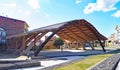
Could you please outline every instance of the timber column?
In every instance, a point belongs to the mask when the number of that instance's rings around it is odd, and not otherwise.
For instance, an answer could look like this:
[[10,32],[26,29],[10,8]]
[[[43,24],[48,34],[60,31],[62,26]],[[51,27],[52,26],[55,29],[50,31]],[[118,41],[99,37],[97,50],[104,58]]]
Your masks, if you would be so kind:
[[26,54],[25,50],[26,44],[25,38],[26,40],[26,36],[23,36],[22,39],[22,47],[21,45],[22,49],[22,54],[20,55],[25,55]]
[[91,41],[90,44],[91,49],[94,50],[95,50],[94,45],[94,41]]
[[83,42],[82,41],[81,46],[83,49],[84,50],[86,50],[85,42]]

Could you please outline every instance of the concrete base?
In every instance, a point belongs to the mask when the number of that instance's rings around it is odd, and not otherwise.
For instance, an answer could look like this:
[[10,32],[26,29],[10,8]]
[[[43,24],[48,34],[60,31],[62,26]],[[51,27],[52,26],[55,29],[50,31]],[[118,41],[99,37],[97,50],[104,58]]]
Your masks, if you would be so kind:
[[[15,61],[12,63],[12,61],[10,63],[2,63],[0,64],[0,70],[17,69],[19,68],[35,67],[35,66],[41,66],[41,62],[39,62],[35,60],[29,60],[30,61],[27,60],[22,62],[15,62]],[[15,63],[14,62],[15,62]]]

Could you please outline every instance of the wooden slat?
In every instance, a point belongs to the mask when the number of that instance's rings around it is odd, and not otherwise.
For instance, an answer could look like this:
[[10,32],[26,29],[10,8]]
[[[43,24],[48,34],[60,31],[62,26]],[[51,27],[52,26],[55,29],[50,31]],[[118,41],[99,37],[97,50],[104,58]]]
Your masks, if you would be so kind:
[[[77,40],[72,38],[74,37],[71,38],[70,35],[69,35],[66,33],[62,31],[63,34],[66,35],[67,39],[74,45],[74,48],[75,46],[77,50],[78,48],[78,46],[74,44],[74,40],[75,41]],[[80,40],[79,39],[79,41],[80,41]]]
[[72,34],[73,36],[74,37],[75,37],[77,41],[81,42],[81,39],[83,41],[87,41],[85,39],[81,37],[74,33],[71,29],[67,28],[66,30]]
[[66,37],[68,39],[71,41],[75,41],[76,40],[72,37],[69,36],[71,35],[66,34],[68,33],[62,32]]
[[28,44],[34,37],[35,36],[39,34],[40,33],[35,33],[31,34],[27,39],[26,37],[26,44]]
[[[48,32],[43,32],[45,33],[41,33],[41,35],[38,35],[34,34],[34,39],[31,43],[30,45],[29,43],[28,47],[31,45],[32,45],[34,41],[34,46],[32,47],[34,47],[36,42],[46,34]],[[27,48],[27,47],[25,48],[26,50]]]
[[80,29],[82,28],[80,28],[76,25],[74,25],[84,37],[85,37],[89,40],[95,39],[93,37],[88,34],[90,33],[85,33],[85,32]]
[[35,56],[37,56],[39,53],[47,43],[49,40],[61,29],[57,29],[59,30],[54,31],[44,42],[40,45],[38,50],[35,52]]
[[43,37],[47,32],[46,32],[42,33],[42,34],[37,36],[36,38],[36,42],[37,41]]

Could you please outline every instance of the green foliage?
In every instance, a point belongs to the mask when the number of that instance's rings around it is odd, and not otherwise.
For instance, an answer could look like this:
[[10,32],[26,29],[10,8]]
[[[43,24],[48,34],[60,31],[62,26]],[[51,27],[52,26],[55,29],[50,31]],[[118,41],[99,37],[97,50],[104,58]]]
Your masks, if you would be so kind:
[[59,47],[64,44],[62,39],[58,38],[54,41],[53,45],[57,47],[57,48],[61,48]]
[[95,43],[98,44],[99,42],[100,41],[96,40]]

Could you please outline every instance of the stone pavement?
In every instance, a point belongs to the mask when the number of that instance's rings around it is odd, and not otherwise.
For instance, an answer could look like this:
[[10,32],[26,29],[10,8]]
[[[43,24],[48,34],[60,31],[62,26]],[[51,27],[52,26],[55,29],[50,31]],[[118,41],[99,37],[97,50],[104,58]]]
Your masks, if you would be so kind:
[[[82,59],[86,57],[78,56],[70,56],[68,57],[58,57],[50,59],[44,60],[40,60],[41,64],[41,66],[32,67],[26,68],[14,69],[15,70],[52,70],[56,67],[55,66],[59,65],[58,66],[67,62],[69,62]],[[38,61],[39,61],[39,60],[38,59]]]
[[[120,58],[120,54],[116,54],[114,55],[109,57],[105,59],[101,62],[93,67],[94,68],[88,69],[90,70],[120,70],[118,62],[119,62]],[[116,69],[117,63],[118,65],[117,69]]]
[[[106,47],[107,51],[108,52],[103,52],[101,48],[100,46],[100,48],[96,48],[96,50],[91,50],[91,48],[87,48],[87,50],[78,50],[70,49],[72,50],[67,49],[63,49],[65,50],[61,52],[60,50],[50,49],[52,50],[44,50],[40,52],[38,56],[31,58],[34,60],[40,61],[42,66],[38,66],[38,69],[49,70],[50,70],[50,66],[51,68],[51,70],[52,70],[53,67],[57,65],[58,66],[62,64],[65,65],[63,63],[74,61],[78,59],[84,58],[84,57],[93,55],[107,53],[111,51],[118,49],[116,48],[110,48]],[[25,70],[31,70],[29,69],[33,70],[34,69],[35,70],[35,67],[29,67],[31,68],[24,69],[22,68],[17,70],[22,70],[20,69]],[[8,57],[8,56],[3,55],[5,56],[1,57],[2,59]],[[15,58],[12,56],[13,59],[17,58],[16,57],[15,55]]]
[[43,58],[42,57],[44,58],[40,60],[41,62],[41,66],[37,67],[32,67],[28,68],[16,69],[19,70],[53,70],[55,68],[59,67],[64,66],[75,61],[85,58],[87,58],[87,56],[95,55],[98,54],[107,53],[116,49],[117,48],[107,48],[107,52],[104,52],[100,49],[102,48],[96,48],[96,50],[92,50],[89,48],[86,49],[88,50],[76,50],[72,49],[74,50],[63,49],[65,50],[61,52],[60,50],[53,50],[55,49],[48,50],[44,50],[40,52],[39,56],[35,57],[34,59],[38,60],[39,62],[39,58]]
[[62,51],[58,50],[60,49],[57,50],[53,49],[49,50],[45,50],[41,51],[37,57],[41,56],[42,59],[42,57],[45,58],[49,58],[58,57],[71,56],[86,56],[100,54],[107,53],[114,50],[118,49],[120,47],[113,47],[109,48],[111,47],[106,47],[106,52],[103,52],[102,48],[100,47],[94,49],[96,50],[91,50],[90,46],[89,48],[88,46],[87,50],[79,50],[69,49],[65,49]]

